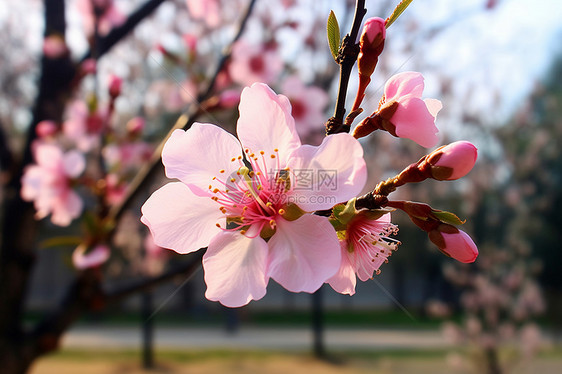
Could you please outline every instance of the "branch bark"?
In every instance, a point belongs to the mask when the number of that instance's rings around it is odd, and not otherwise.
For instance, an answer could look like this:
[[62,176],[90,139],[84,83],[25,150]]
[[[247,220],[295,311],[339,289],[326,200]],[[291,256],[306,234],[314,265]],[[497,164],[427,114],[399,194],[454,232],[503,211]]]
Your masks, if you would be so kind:
[[359,52],[359,44],[356,42],[362,21],[366,13],[365,4],[365,0],[356,0],[355,14],[350,33],[345,36],[338,54],[338,62],[340,65],[340,73],[338,93],[334,114],[326,123],[326,134],[328,135],[350,131],[350,126],[344,123],[345,112],[345,104],[350,76],[354,65],[357,60]]

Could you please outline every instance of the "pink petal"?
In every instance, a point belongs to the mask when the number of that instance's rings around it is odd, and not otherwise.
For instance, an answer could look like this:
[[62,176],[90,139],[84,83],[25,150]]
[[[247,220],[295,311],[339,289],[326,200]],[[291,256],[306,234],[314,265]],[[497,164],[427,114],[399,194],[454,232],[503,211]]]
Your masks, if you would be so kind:
[[[203,194],[212,182],[213,177],[228,176],[231,172],[235,172],[240,166],[238,162],[231,162],[231,158],[240,156],[242,151],[239,142],[234,136],[217,126],[209,124],[194,123],[188,131],[175,130],[167,141],[162,152],[162,160],[166,170],[167,177],[180,179],[198,194]],[[224,174],[219,172],[225,170]]]
[[172,182],[162,187],[150,196],[141,209],[143,215],[141,221],[148,226],[154,237],[155,243],[162,247],[171,249],[182,254],[193,252],[208,245],[213,237],[221,231],[215,224],[220,222],[224,228],[225,221],[223,215],[219,210],[219,205],[208,196],[204,197],[195,195],[187,186],[179,182]]
[[387,82],[385,86],[384,93],[386,98],[386,102],[389,102],[393,100],[397,100],[402,97],[407,95],[411,95],[418,98],[421,98],[424,87],[424,79],[421,73],[417,72],[402,72],[391,77]]
[[305,215],[295,221],[277,220],[277,230],[268,243],[270,249],[268,275],[288,290],[292,292],[314,292],[325,282],[337,272],[341,263],[341,249],[335,230],[326,217],[322,217],[314,215]]
[[105,245],[97,245],[91,250],[86,253],[87,246],[81,245],[75,249],[72,255],[72,260],[75,267],[81,270],[89,268],[98,266],[102,264],[108,260],[110,256],[110,249]]
[[239,307],[247,304],[252,300],[259,300],[265,295],[268,279],[265,274],[267,263],[267,254],[268,248],[266,243],[262,238],[258,237],[251,239],[238,232],[229,232],[225,231],[217,235],[211,242],[203,258],[204,276],[207,287],[205,295],[209,300],[218,301],[229,307]]
[[57,146],[52,144],[41,143],[36,143],[37,145],[34,149],[34,157],[36,162],[39,166],[53,170],[60,170],[60,166],[63,155],[61,148]]
[[396,126],[396,133],[398,137],[411,139],[420,145],[427,148],[435,146],[438,141],[438,130],[435,124],[435,117],[431,114],[423,100],[415,97],[409,97],[399,103],[400,105],[390,121]]
[[340,267],[337,273],[327,281],[330,285],[335,291],[343,294],[354,295],[355,293],[356,279],[356,275],[353,267],[350,261],[347,248],[347,241],[340,241],[341,247],[341,254],[342,258]]
[[71,150],[64,154],[62,161],[65,173],[68,177],[75,178],[80,176],[85,169],[86,165],[86,161],[84,155],[79,151],[75,150]]
[[[360,193],[365,184],[367,176],[366,166],[363,156],[363,149],[358,141],[348,134],[335,134],[325,138],[319,147],[306,145],[302,146],[292,153],[289,164],[295,178],[290,198],[304,210],[309,211],[328,209],[340,202],[346,201]],[[298,176],[304,172],[311,175],[313,179],[309,182]]]
[[[302,144],[296,130],[294,120],[291,115],[291,107],[288,99],[282,95],[277,95],[266,84],[256,83],[249,88],[245,88],[242,92],[239,108],[240,114],[237,124],[237,130],[238,136],[244,148],[249,148],[254,152],[264,151],[266,155],[265,159],[269,170],[276,170],[279,164],[281,168],[285,167],[290,153]],[[273,159],[268,156],[274,153],[274,149],[278,149],[278,159]]]
[[71,190],[67,190],[63,191],[59,191],[60,196],[54,196],[51,198],[52,208],[51,222],[59,226],[68,226],[72,221],[74,219],[79,217],[83,208],[83,201],[77,193]]
[[440,100],[428,98],[427,99],[423,99],[429,112],[433,117],[436,117],[438,113],[442,108],[443,106]]

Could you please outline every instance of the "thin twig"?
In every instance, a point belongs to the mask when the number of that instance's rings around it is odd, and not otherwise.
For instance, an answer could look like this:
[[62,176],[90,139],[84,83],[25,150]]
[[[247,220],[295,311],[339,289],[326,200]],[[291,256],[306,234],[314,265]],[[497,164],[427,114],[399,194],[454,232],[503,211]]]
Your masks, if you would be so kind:
[[366,13],[365,4],[365,0],[357,0],[356,3],[354,18],[350,33],[345,36],[338,54],[338,62],[340,65],[340,76],[339,81],[338,94],[333,117],[328,120],[326,124],[326,131],[327,135],[344,132],[349,132],[349,125],[344,125],[345,108],[345,104],[349,80],[354,65],[357,60],[359,52],[359,44],[356,42],[362,21]]

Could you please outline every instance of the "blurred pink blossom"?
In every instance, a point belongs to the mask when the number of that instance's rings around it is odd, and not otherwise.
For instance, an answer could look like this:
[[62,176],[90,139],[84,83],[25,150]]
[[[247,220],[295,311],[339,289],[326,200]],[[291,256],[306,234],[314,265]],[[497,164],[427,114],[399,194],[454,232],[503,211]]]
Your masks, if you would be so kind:
[[204,20],[208,27],[214,27],[212,28],[219,26],[221,22],[220,4],[219,0],[186,0],[187,7],[191,16],[197,20]]
[[94,267],[100,266],[108,260],[110,256],[110,250],[108,246],[103,244],[99,244],[88,250],[87,245],[81,245],[76,248],[73,252],[72,256],[72,260],[74,265],[77,269],[82,270]]
[[99,145],[101,135],[106,125],[107,120],[105,115],[99,111],[91,112],[85,102],[81,100],[76,100],[69,105],[67,112],[67,118],[63,124],[63,134],[69,139],[75,142],[78,149],[86,153]]
[[63,38],[59,35],[50,35],[45,37],[43,44],[43,54],[47,57],[53,59],[59,58],[63,57],[69,53],[69,51]]
[[82,16],[82,21],[86,35],[91,36],[94,34],[96,18],[94,11],[95,6],[101,14],[98,20],[98,32],[100,36],[105,36],[115,27],[119,26],[125,22],[126,16],[122,14],[114,4],[113,0],[79,0],[77,3],[78,10]]
[[289,98],[292,108],[292,116],[294,117],[297,131],[302,138],[312,132],[323,129],[325,120],[324,112],[329,101],[329,98],[325,91],[315,86],[307,86],[296,76],[287,77],[283,82],[282,89],[283,94]]
[[244,86],[249,86],[256,82],[262,82],[267,84],[271,84],[277,79],[283,68],[283,62],[275,49],[263,45],[250,44],[244,40],[240,40],[233,46],[231,60],[228,69],[230,75],[233,81]]
[[[163,149],[162,158],[168,178],[178,178],[181,182],[172,182],[157,190],[142,207],[142,222],[149,227],[157,245],[183,253],[190,253],[208,245],[203,261],[207,288],[206,297],[232,307],[241,306],[265,296],[268,281],[271,277],[291,292],[314,292],[337,271],[341,261],[340,247],[335,230],[326,217],[304,213],[331,208],[335,201],[345,201],[360,192],[366,180],[366,169],[361,145],[347,133],[328,136],[319,147],[303,146],[297,134],[288,99],[284,96],[275,94],[266,84],[256,84],[242,91],[237,129],[239,140],[215,125],[196,123],[187,131],[179,130],[174,131]],[[295,176],[285,171],[300,169],[319,170],[323,168],[336,170],[338,191],[328,190],[327,186],[312,184],[309,190],[295,189]],[[242,162],[241,144],[248,158],[251,170]],[[346,149],[348,157],[335,157],[340,149]]]
[[81,175],[85,168],[86,164],[84,156],[76,150],[72,150],[65,153],[57,145],[36,143],[33,149],[36,164],[26,167],[22,180],[21,197],[27,201],[33,201],[36,211],[36,219],[42,219],[51,213],[51,220],[55,225],[66,226],[81,214],[83,203],[81,199],[71,186],[72,180]]

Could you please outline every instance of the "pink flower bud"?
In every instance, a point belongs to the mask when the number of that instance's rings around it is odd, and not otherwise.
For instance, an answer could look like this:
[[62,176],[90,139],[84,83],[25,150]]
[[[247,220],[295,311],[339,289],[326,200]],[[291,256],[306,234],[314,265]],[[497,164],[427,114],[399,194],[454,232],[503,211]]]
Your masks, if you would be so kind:
[[441,224],[436,228],[428,233],[429,239],[446,255],[453,258],[462,263],[471,263],[475,261],[478,255],[478,251],[477,247],[469,235],[453,226],[446,224]]
[[370,76],[373,72],[378,61],[378,56],[381,54],[384,47],[385,36],[386,32],[385,23],[383,19],[378,17],[374,17],[369,19],[365,22],[362,34],[360,38],[360,53],[358,57],[358,67],[360,75]]
[[240,90],[234,89],[229,89],[231,90],[227,90],[223,91],[220,95],[219,104],[222,108],[231,108],[237,105],[240,101],[240,96],[241,94]]
[[74,265],[77,269],[82,270],[99,266],[106,262],[110,256],[110,250],[108,246],[103,244],[99,244],[88,250],[88,246],[82,245],[78,246],[74,251],[72,255],[72,260]]
[[128,133],[137,135],[141,133],[144,129],[145,125],[145,119],[142,117],[137,116],[133,118],[127,122],[126,127]]
[[121,93],[122,83],[122,79],[117,76],[113,75],[111,75],[109,79],[109,93],[112,98],[114,98],[118,97]]
[[93,74],[96,72],[97,68],[97,63],[95,59],[89,59],[84,60],[80,67],[80,70],[83,75]]
[[64,40],[61,36],[57,35],[50,35],[45,37],[43,45],[43,54],[47,57],[53,59],[61,58],[68,54],[69,51]]
[[58,131],[58,127],[56,123],[54,121],[48,120],[44,120],[40,122],[39,122],[36,127],[36,133],[40,138],[44,138],[53,135]]
[[473,167],[477,158],[477,148],[471,143],[467,141],[459,141],[440,147],[429,155],[428,155],[426,162],[431,166],[431,177],[438,180],[456,180],[466,175]]

